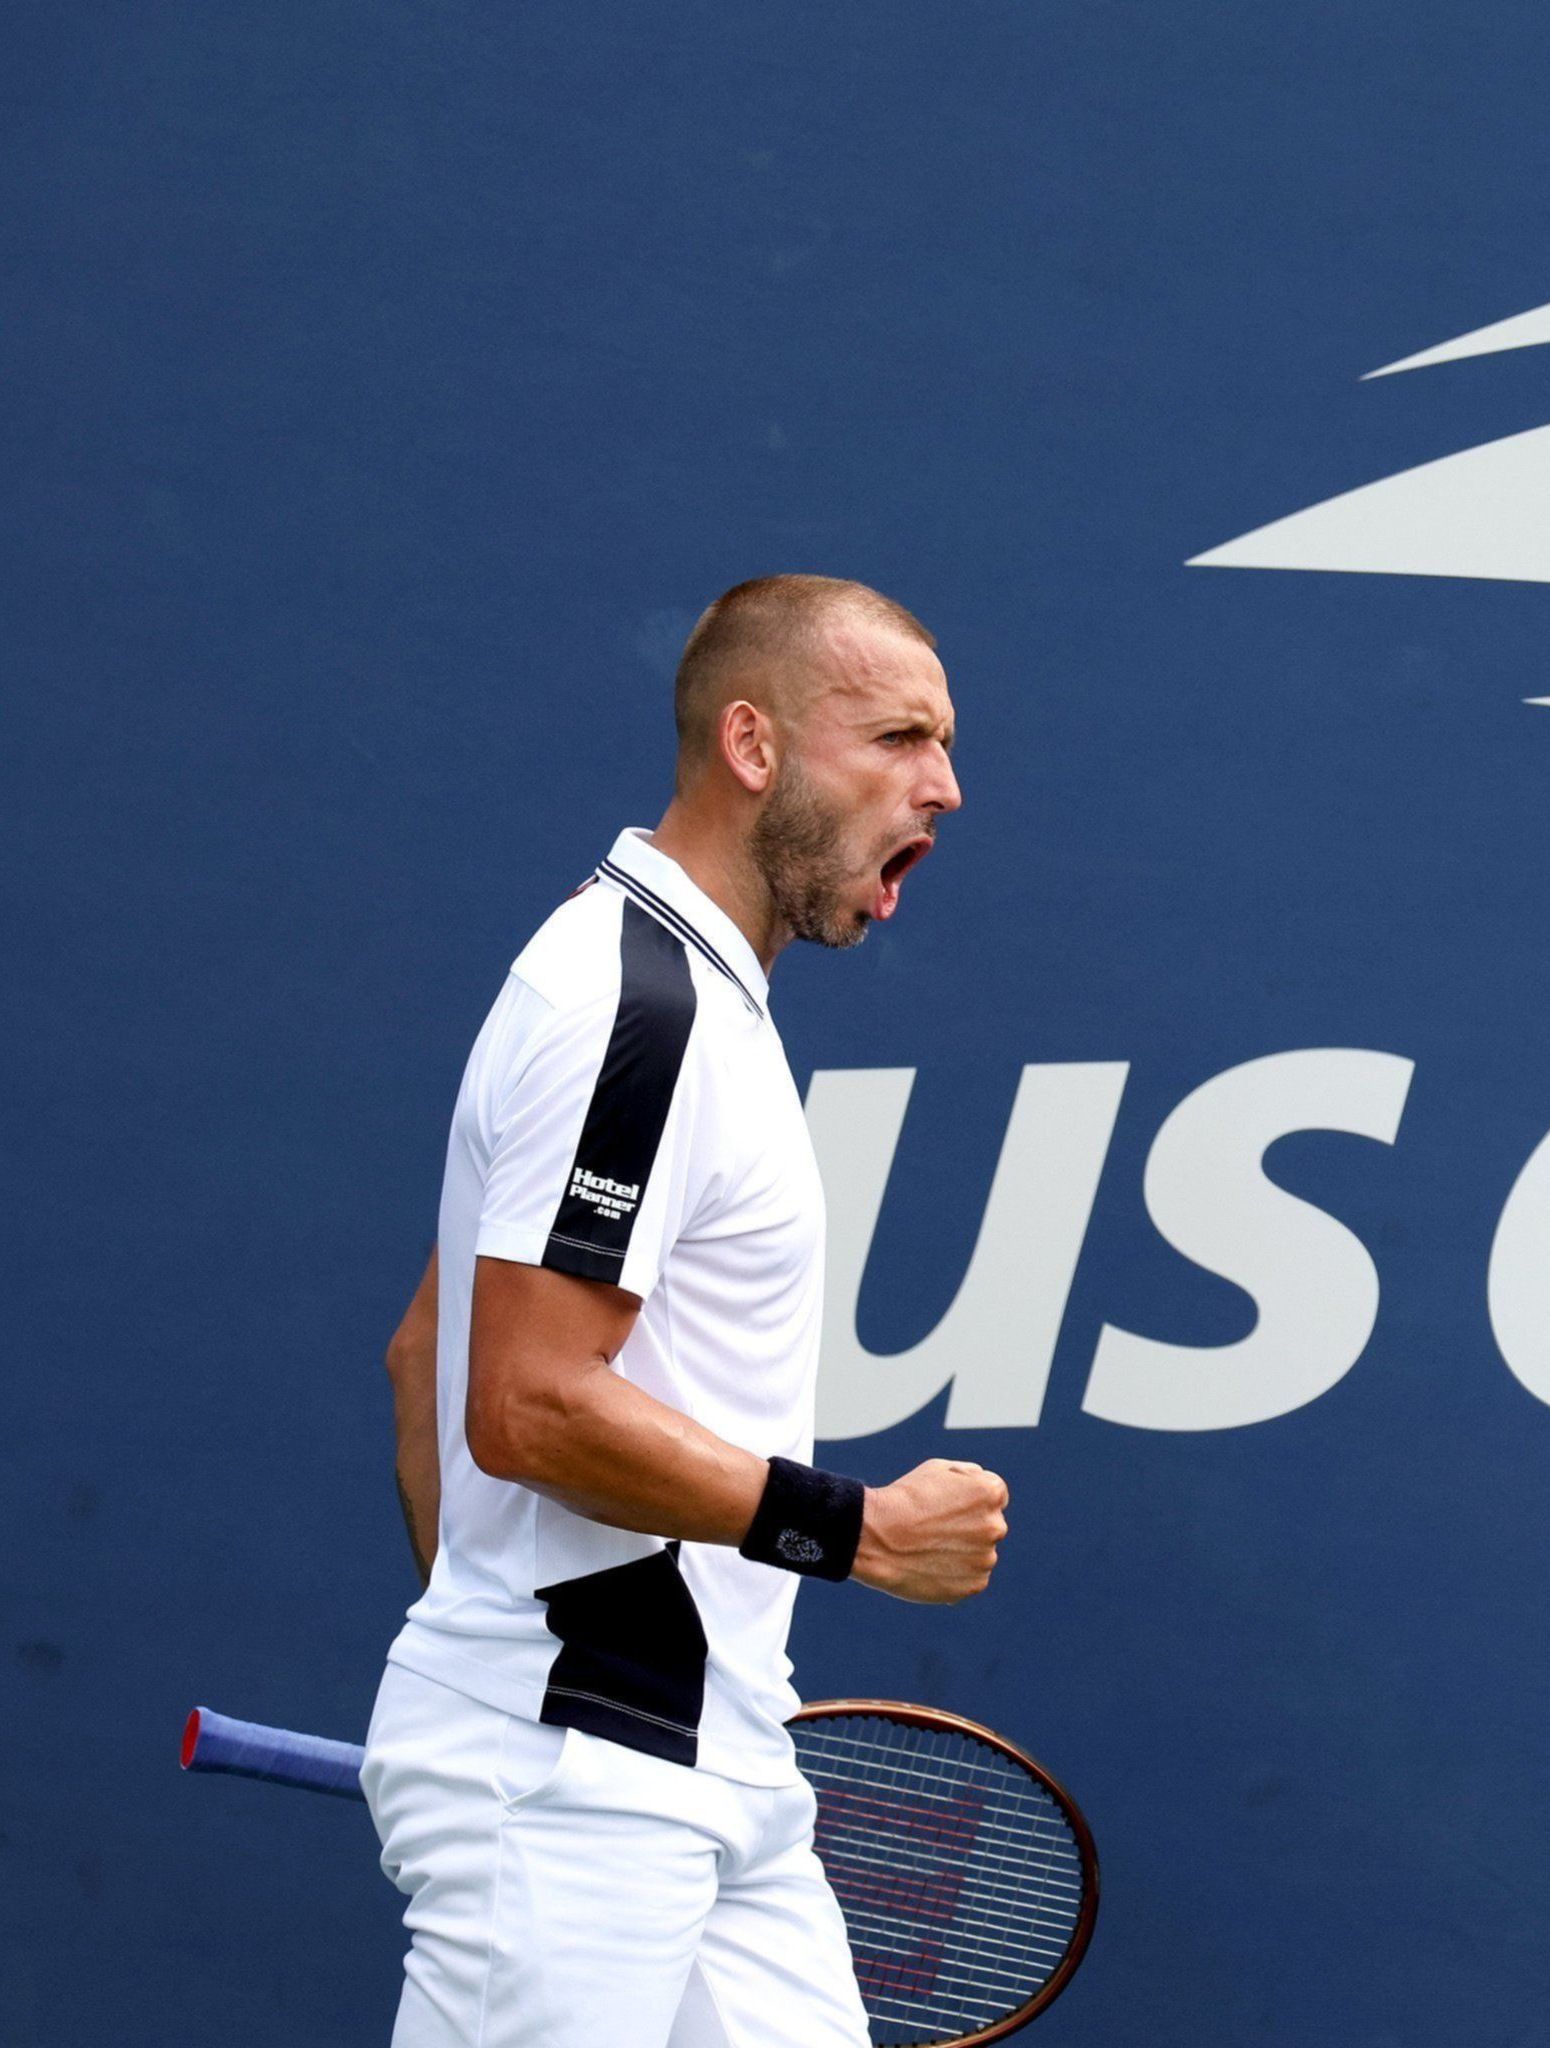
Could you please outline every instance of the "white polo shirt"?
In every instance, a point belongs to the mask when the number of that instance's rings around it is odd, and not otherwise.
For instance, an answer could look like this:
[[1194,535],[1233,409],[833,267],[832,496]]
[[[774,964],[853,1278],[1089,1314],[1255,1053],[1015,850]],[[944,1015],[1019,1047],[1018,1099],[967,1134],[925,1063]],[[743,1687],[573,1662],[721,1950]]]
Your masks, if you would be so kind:
[[767,981],[743,933],[641,829],[626,830],[584,886],[552,914],[516,960],[470,1054],[453,1116],[439,1219],[438,1415],[442,1488],[439,1545],[430,1583],[389,1651],[389,1659],[515,1715],[584,1729],[638,1750],[761,1785],[797,1777],[786,1720],[798,1704],[785,1647],[798,1578],[740,1557],[735,1549],[610,1529],[474,1465],[464,1432],[471,1297],[478,1254],[609,1281],[641,1297],[642,1309],[613,1369],[653,1396],[746,1450],[810,1462],[822,1292],[824,1198],[803,1113],[766,1001]]

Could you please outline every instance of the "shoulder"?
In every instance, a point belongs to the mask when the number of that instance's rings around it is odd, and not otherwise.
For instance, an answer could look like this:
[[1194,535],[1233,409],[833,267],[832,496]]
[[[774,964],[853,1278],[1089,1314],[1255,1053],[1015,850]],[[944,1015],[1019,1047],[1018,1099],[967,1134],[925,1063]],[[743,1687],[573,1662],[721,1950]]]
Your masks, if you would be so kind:
[[586,885],[556,909],[528,942],[512,965],[512,974],[544,1000],[554,1026],[562,1030],[567,1019],[590,1022],[600,1011],[617,1012],[621,1024],[688,1037],[700,1007],[700,981],[689,951],[682,939],[621,892],[605,884]]
[[596,882],[585,884],[556,907],[527,942],[512,964],[512,974],[542,997],[552,1011],[563,1013],[585,1010],[618,991],[620,976],[620,897]]

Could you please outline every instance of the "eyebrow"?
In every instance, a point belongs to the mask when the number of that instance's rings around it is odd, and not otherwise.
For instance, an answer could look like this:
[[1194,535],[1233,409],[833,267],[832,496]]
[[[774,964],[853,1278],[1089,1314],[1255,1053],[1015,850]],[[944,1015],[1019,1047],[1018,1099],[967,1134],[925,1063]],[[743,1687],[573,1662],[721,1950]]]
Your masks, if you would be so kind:
[[[880,732],[895,731],[905,731],[925,737],[938,737],[938,729],[935,723],[920,715],[900,717],[879,717],[873,722]],[[944,751],[951,753],[956,735],[956,726],[950,723],[940,737]]]
[[939,732],[936,725],[925,719],[910,720],[907,729],[927,737],[939,737],[945,752],[952,753],[956,730],[955,725],[949,724],[944,731]]

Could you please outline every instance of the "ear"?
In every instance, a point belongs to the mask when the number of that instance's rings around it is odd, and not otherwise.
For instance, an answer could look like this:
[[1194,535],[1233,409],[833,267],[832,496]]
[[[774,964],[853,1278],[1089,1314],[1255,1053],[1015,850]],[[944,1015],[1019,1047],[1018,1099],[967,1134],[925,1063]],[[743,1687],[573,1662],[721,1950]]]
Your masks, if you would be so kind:
[[762,795],[773,781],[778,764],[778,746],[774,725],[767,715],[745,700],[735,700],[723,708],[718,721],[718,744],[723,760],[739,783],[751,794]]

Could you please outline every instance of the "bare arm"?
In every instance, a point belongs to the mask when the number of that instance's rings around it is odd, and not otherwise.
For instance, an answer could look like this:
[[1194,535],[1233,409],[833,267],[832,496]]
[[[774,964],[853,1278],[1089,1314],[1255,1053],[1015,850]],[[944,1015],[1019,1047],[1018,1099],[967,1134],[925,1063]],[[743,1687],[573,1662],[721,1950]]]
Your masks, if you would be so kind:
[[440,1499],[440,1483],[436,1407],[436,1352],[438,1296],[438,1257],[434,1248],[419,1286],[388,1346],[385,1363],[393,1386],[396,1439],[396,1478],[401,1508],[422,1584],[427,1584],[436,1552]]
[[609,1284],[481,1256],[475,1271],[466,1426],[471,1456],[490,1475],[521,1482],[596,1522],[664,1536],[736,1545],[752,1521],[767,1475],[767,1461],[727,1443],[696,1422],[619,1377],[610,1368],[637,1318],[639,1298]]
[[[491,1476],[517,1481],[602,1524],[669,1537],[737,1546],[748,1530],[768,1478],[768,1460],[732,1445],[610,1370],[639,1313],[639,1298],[609,1284],[483,1256],[475,1264],[466,1427],[471,1456]],[[852,1577],[914,1601],[953,1602],[988,1585],[1008,1492],[1001,1480],[976,1465],[933,1459],[888,1487],[867,1490],[861,1543]]]

